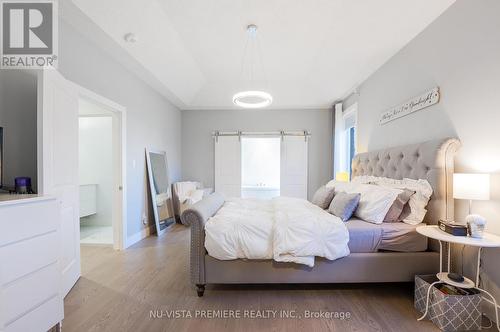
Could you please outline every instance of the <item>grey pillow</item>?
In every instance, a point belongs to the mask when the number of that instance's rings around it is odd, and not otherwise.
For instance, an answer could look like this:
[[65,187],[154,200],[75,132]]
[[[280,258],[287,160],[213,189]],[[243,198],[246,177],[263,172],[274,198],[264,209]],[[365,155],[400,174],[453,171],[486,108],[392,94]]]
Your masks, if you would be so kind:
[[312,203],[318,206],[323,209],[327,209],[329,206],[334,196],[334,188],[328,188],[325,186],[321,186],[315,193],[312,200]]
[[388,211],[384,219],[384,222],[398,222],[405,218],[401,218],[403,211],[409,200],[412,195],[415,194],[415,191],[404,189],[403,192],[398,195]]
[[358,206],[360,200],[361,194],[359,193],[350,193],[350,194],[343,192],[338,192],[334,197],[329,206],[328,211],[332,214],[342,219],[344,222],[350,219],[353,214]]

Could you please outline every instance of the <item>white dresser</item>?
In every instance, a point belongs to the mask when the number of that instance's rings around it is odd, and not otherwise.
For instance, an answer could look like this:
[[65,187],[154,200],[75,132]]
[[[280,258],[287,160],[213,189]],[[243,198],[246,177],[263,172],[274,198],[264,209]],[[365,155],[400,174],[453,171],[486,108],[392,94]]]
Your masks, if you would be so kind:
[[53,198],[30,195],[17,196],[1,194],[0,199],[0,331],[4,332],[24,331],[46,331],[63,320],[63,300],[61,294],[61,274],[59,262],[61,243],[59,228],[59,203]]

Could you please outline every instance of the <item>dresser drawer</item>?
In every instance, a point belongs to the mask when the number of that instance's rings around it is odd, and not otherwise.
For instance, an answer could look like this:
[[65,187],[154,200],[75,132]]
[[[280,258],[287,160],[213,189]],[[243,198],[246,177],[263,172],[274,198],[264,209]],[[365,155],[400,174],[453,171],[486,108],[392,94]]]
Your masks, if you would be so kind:
[[56,262],[32,273],[4,286],[3,291],[4,311],[2,315],[6,325],[25,315],[50,299],[55,296],[59,296],[60,280],[60,275],[59,266]]
[[6,246],[0,248],[0,266],[2,267],[0,271],[0,287],[17,279],[51,264],[58,260],[58,253],[61,245],[57,231],[32,238]]
[[4,332],[34,332],[47,331],[63,319],[63,305],[62,300],[59,296],[55,296],[28,313],[24,316],[12,322],[4,327]]
[[28,238],[53,231],[57,229],[59,224],[58,213],[58,202],[53,199],[36,202],[24,203],[0,207],[0,247]]

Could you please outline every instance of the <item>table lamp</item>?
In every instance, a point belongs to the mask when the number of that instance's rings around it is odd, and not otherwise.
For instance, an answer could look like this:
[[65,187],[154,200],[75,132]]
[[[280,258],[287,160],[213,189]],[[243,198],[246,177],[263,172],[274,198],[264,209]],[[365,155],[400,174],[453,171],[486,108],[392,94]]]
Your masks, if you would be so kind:
[[[486,221],[484,218],[476,214],[472,214],[472,200],[490,200],[490,174],[475,174],[455,173],[453,176],[453,197],[456,199],[464,199],[469,200],[469,214],[465,219],[472,237],[481,237]],[[478,228],[478,232],[471,232],[471,226],[474,230]]]
[[339,171],[341,172],[337,172],[336,175],[335,179],[338,181],[347,182],[349,182],[349,173],[344,171]]

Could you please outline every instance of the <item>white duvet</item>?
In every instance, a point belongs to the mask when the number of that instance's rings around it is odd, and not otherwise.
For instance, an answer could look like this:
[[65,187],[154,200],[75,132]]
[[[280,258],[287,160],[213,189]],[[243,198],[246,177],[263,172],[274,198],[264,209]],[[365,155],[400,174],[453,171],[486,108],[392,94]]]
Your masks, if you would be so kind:
[[210,256],[222,260],[231,260],[240,258],[253,259],[273,259],[279,262],[293,262],[313,267],[315,256],[325,257],[331,261],[348,255],[349,233],[344,223],[340,219],[305,200],[295,198],[279,197],[271,200],[243,199],[231,199],[227,200],[217,214],[209,219],[205,226],[206,235],[205,246]]

